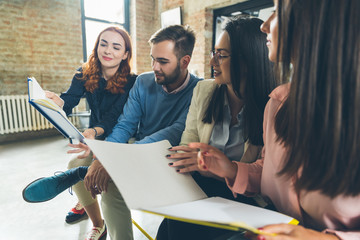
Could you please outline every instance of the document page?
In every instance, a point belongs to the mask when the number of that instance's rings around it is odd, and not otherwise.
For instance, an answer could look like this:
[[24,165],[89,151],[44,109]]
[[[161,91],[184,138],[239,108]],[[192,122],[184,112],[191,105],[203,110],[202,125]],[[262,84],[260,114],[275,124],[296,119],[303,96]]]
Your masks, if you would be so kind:
[[256,229],[269,224],[286,223],[290,223],[297,224],[297,221],[290,217],[277,212],[226,199],[219,197],[214,197],[205,199],[186,203],[155,208],[147,208],[147,211],[172,217],[175,219],[189,220],[189,222],[203,221],[203,222],[223,224],[240,228],[250,230],[256,233]]
[[144,144],[125,144],[94,140],[85,139],[85,141],[108,172],[121,193],[128,207],[132,209],[143,209],[170,205],[192,201],[207,198],[206,194],[200,188],[189,174],[178,174],[175,169],[168,166],[169,161],[165,156],[171,152],[167,150],[172,145],[166,140],[154,143]]
[[32,78],[28,78],[28,85],[29,97],[29,101],[31,101],[37,103],[53,110],[57,111],[65,117],[66,117],[66,115],[62,108],[61,108],[53,101],[45,96],[45,92],[34,77],[30,77]]

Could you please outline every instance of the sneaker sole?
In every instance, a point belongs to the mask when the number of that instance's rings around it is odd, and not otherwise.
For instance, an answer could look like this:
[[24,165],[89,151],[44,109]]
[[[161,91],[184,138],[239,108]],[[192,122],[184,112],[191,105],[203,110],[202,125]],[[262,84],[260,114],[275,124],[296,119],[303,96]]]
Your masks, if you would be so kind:
[[103,233],[98,240],[106,240],[107,234],[107,228]]
[[24,200],[29,203],[40,203],[48,201],[54,198],[55,197],[46,200],[44,201],[28,201],[30,200],[26,199],[25,194],[26,189],[32,184],[37,181],[46,177],[42,177],[40,178],[39,178],[35,180],[30,183],[23,189],[22,194]]

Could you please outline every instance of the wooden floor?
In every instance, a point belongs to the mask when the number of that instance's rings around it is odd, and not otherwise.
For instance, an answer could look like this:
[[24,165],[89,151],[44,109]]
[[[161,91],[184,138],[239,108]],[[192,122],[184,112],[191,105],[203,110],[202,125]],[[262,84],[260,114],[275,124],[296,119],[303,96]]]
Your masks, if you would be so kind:
[[[0,239],[13,240],[25,239],[30,240],[60,239],[73,240],[84,239],[87,233],[92,227],[91,221],[87,219],[75,224],[68,224],[64,221],[66,213],[76,204],[77,198],[66,191],[50,201],[43,203],[28,203],[23,200],[22,195],[22,191],[25,186],[32,181],[40,177],[51,176],[57,171],[65,171],[69,157],[66,153],[67,149],[67,140],[61,137],[52,137],[38,140],[7,144],[0,145],[0,235]],[[147,233],[154,238],[158,227],[162,219],[161,217],[137,211],[132,211],[133,219],[142,226]],[[134,239],[139,240],[147,240],[147,238],[134,226]]]

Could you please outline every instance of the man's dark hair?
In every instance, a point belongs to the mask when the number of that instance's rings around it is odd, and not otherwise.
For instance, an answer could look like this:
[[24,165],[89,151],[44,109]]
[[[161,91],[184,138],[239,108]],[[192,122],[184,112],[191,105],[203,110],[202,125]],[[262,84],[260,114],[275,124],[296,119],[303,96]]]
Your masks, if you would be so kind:
[[187,25],[186,26],[176,25],[172,25],[165,28],[159,30],[155,33],[153,34],[149,40],[150,45],[151,44],[156,44],[167,40],[172,41],[175,43],[174,49],[174,53],[177,57],[179,59],[186,55],[192,56],[193,48],[194,50],[195,40],[195,34],[193,30]]

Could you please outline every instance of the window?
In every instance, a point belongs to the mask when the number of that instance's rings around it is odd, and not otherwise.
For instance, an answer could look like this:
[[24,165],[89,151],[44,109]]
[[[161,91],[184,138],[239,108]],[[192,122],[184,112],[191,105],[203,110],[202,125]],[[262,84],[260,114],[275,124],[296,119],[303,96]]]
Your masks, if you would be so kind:
[[83,51],[83,61],[86,62],[94,47],[95,42],[98,35],[103,29],[109,26],[117,26],[121,27],[125,29],[129,32],[129,0],[101,0],[103,1],[95,0],[81,0],[82,22]]
[[[214,9],[213,20],[213,33],[212,46],[214,47],[216,40],[231,17],[234,17],[239,15],[255,17],[262,19],[264,22],[271,15],[273,8],[273,0],[250,0],[244,2],[238,3],[234,5],[216,9]],[[211,75],[213,78],[213,70],[211,67]]]

